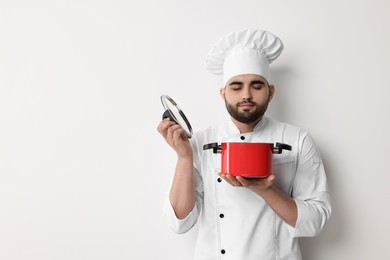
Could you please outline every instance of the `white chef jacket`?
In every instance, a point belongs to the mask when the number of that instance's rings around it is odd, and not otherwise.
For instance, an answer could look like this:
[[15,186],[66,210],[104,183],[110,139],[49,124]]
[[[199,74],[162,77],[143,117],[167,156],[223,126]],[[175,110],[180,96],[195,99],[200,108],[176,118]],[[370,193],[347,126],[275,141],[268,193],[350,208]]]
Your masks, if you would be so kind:
[[[302,260],[297,237],[310,236],[315,236],[321,231],[331,214],[331,209],[327,182],[321,156],[309,134],[303,130],[264,116],[251,133],[240,134],[239,130],[231,120],[221,124],[196,133],[190,140],[194,156],[194,173],[196,193],[196,203],[191,213],[184,219],[177,219],[168,197],[165,204],[164,212],[170,226],[176,233],[184,233],[190,230],[198,221],[199,227],[194,260],[214,260],[218,259],[235,260]],[[298,218],[295,228],[284,222],[264,201],[261,197],[245,187],[234,187],[224,181],[217,175],[221,168],[221,155],[213,153],[212,149],[203,150],[203,145],[216,142],[244,142],[285,143],[292,146],[292,151],[283,150],[282,154],[274,154],[273,161],[273,173],[276,177],[275,186],[290,196],[295,200],[298,211]]]

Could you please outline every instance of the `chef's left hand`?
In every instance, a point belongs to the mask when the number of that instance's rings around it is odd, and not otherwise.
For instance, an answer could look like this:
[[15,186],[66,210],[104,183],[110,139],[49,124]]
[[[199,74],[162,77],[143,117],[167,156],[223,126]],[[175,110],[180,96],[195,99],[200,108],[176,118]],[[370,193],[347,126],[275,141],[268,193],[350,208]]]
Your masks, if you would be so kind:
[[228,175],[228,174],[219,173],[220,178],[221,177],[227,182],[233,186],[238,187],[245,187],[255,191],[265,190],[272,186],[276,177],[273,175],[271,175],[266,178],[244,178],[244,177]]

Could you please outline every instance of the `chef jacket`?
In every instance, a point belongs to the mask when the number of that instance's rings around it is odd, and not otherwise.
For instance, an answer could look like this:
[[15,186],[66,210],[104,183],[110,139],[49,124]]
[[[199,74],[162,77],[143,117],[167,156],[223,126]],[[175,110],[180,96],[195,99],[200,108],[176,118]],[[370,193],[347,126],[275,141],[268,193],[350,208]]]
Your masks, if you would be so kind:
[[[184,233],[190,230],[198,221],[199,227],[194,260],[214,260],[218,259],[235,260],[302,260],[297,237],[314,236],[320,233],[331,214],[328,186],[321,156],[308,132],[291,125],[283,123],[267,117],[263,118],[256,126],[253,132],[241,134],[239,130],[231,120],[197,133],[190,139],[194,157],[194,173],[196,196],[196,202],[194,208],[185,219],[178,219],[169,201],[168,195],[164,208],[164,213],[171,228],[178,233]],[[290,196],[295,200],[298,212],[296,226],[292,227],[282,220],[264,201],[261,197],[248,188],[231,186],[217,175],[221,170],[221,154],[214,154],[212,150],[203,150],[203,144],[229,142],[285,143],[292,146],[292,151],[284,151],[280,154],[273,154],[273,173],[276,177],[274,186]]]

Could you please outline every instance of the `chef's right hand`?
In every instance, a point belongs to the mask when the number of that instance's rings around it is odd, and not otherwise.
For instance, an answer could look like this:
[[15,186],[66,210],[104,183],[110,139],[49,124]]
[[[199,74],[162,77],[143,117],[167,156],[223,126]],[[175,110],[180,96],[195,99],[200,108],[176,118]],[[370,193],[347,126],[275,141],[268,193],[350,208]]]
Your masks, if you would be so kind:
[[166,141],[175,151],[179,157],[185,157],[192,156],[192,149],[189,141],[184,131],[179,125],[172,121],[168,118],[164,118],[159,124],[157,128],[158,132],[163,136]]

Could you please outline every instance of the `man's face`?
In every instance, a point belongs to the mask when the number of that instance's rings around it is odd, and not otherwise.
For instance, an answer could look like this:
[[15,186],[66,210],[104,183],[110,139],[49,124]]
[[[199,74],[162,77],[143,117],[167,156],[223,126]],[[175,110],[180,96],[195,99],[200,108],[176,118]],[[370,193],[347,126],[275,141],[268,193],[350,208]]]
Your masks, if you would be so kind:
[[231,117],[239,122],[246,124],[250,124],[257,123],[263,116],[267,109],[269,103],[273,96],[274,90],[274,85],[269,85],[265,78],[258,75],[250,74],[243,74],[231,78],[227,83],[225,87],[220,90],[221,96],[224,98],[226,107]]

